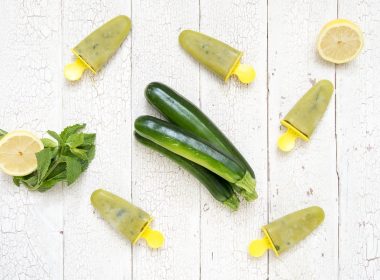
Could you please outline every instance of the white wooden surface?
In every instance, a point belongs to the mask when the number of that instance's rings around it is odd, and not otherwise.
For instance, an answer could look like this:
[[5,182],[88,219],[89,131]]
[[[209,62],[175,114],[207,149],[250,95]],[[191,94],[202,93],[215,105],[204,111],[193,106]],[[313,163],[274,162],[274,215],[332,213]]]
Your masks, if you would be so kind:
[[[240,279],[363,279],[380,280],[380,164],[379,91],[377,86],[380,60],[380,2],[373,0],[296,1],[286,0],[171,1],[71,0],[52,1],[44,0],[23,1],[3,0],[0,5],[0,128],[8,130],[23,128],[42,133],[48,129],[58,130],[69,124],[84,121],[98,136],[96,158],[87,172],[72,188],[61,186],[42,194],[15,187],[8,176],[0,174],[0,279]],[[157,114],[146,102],[143,93],[145,86],[152,81],[161,81],[173,87],[197,104],[216,122],[250,161],[257,175],[259,199],[251,205],[243,202],[239,211],[234,213],[216,203],[198,182],[175,164],[133,140],[133,120],[141,114]],[[156,217],[154,226],[166,234],[166,244],[160,251],[151,251],[142,242],[133,248],[98,217],[89,203],[90,193],[98,187],[106,188],[134,202]],[[127,14],[132,20],[132,31],[120,50],[96,77],[88,73],[77,84],[64,81],[62,73],[63,65],[73,59],[69,49],[98,25],[119,14]],[[233,80],[225,84],[202,68],[180,49],[176,38],[182,29],[200,30],[245,51],[244,61],[253,63],[257,72],[256,82],[246,87]],[[246,252],[249,240],[260,237],[260,226],[291,211],[315,204],[324,207],[327,220],[309,238],[279,258],[270,254],[259,259],[251,259]],[[276,149],[276,141],[281,132],[279,121],[301,95],[318,79],[329,79],[337,86],[334,98],[310,143],[300,143],[292,153],[284,155]],[[365,47],[358,59],[347,65],[336,67],[321,60],[315,52],[315,38],[324,23],[337,17],[348,18],[358,23],[364,31]]]

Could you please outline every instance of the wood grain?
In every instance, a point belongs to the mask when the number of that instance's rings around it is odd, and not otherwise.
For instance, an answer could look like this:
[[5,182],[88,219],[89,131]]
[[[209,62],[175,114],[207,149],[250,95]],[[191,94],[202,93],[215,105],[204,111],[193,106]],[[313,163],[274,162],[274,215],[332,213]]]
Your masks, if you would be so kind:
[[323,62],[316,53],[316,37],[324,23],[331,19],[336,17],[336,3],[332,1],[270,1],[268,9],[269,17],[268,21],[269,35],[268,69],[269,79],[269,180],[269,220],[275,219],[294,211],[313,205],[318,205],[324,209],[326,217],[324,223],[307,239],[288,252],[277,258],[270,254],[269,267],[269,279],[336,279],[338,271],[338,193],[336,165],[334,99],[332,99],[324,116],[308,143],[302,143],[298,141],[295,149],[288,153],[284,153],[277,149],[277,139],[285,130],[279,126],[280,121],[303,94],[318,80],[327,79],[334,83],[335,73],[334,65]]
[[[97,150],[95,159],[86,172],[74,185],[64,188],[64,279],[126,279],[131,278],[131,250],[129,242],[122,237],[101,219],[90,204],[90,196],[93,191],[99,188],[106,189],[127,199],[131,198],[131,162],[130,158],[131,142],[131,127],[130,116],[131,92],[130,88],[131,70],[131,36],[128,37],[120,49],[103,69],[95,76],[87,71],[80,81],[73,83],[65,81],[63,89],[63,124],[67,125],[82,122],[87,123],[87,131],[97,132]],[[62,7],[63,35],[62,63],[70,63],[74,58],[69,50],[93,30],[112,18],[120,14],[130,15],[130,5],[125,1],[79,1],[65,0]]]
[[379,17],[380,7],[378,1],[340,1],[339,8],[339,17],[348,18],[359,24],[364,33],[364,49],[358,58],[350,64],[337,67],[337,111],[338,166],[340,197],[340,220],[339,241],[340,279],[366,279],[371,280],[380,279],[380,207],[378,202],[380,195],[379,185],[380,157],[379,143],[380,131],[378,124],[380,113],[378,109],[380,105],[380,100],[378,95],[377,78],[379,70],[380,55],[379,50],[380,45],[379,41],[380,27]]
[[[25,1],[2,1],[0,5],[0,29],[1,43],[0,59],[2,63],[0,70],[0,127],[5,130],[27,129],[33,131],[40,136],[48,129],[59,129],[62,115],[61,104],[61,79],[60,70],[56,64],[60,62],[61,25],[60,20],[59,3],[40,1],[33,3]],[[63,219],[62,189],[59,185],[47,195],[34,192],[29,192],[23,187],[17,188],[8,175],[0,174],[0,279],[61,279],[63,268],[62,234],[61,234]]]
[[[247,1],[242,5],[238,5],[236,1],[202,1],[200,31],[223,41],[244,52],[242,62],[253,65],[258,73],[255,82],[249,85],[243,85],[234,77],[225,83],[217,77],[201,67],[200,89],[202,110],[221,128],[252,165],[257,177],[257,191],[260,198],[250,204],[242,200],[239,211],[233,213],[228,209],[218,203],[208,194],[202,194],[201,231],[201,273],[202,279],[220,279],[221,275],[226,279],[265,279],[267,272],[267,261],[265,257],[258,259],[250,258],[247,252],[248,245],[250,241],[260,236],[260,227],[267,222],[267,149],[267,128],[266,123],[267,115],[266,96],[267,92],[266,73],[266,57],[267,53],[266,36],[266,3],[262,1]],[[194,60],[187,59],[194,64]]]
[[[200,262],[199,242],[200,188],[196,180],[189,174],[174,163],[133,140],[132,153],[132,202],[140,206],[155,217],[154,227],[162,231],[166,238],[166,243],[161,250],[151,251],[142,240],[133,250],[133,279],[199,279]],[[133,34],[132,59],[132,123],[138,116],[146,114],[158,115],[148,103],[144,96],[144,89],[150,82],[157,81],[165,83],[195,102],[198,97],[198,70],[185,60],[185,56],[178,43],[178,36],[182,28],[198,28],[198,2],[192,1],[134,1],[132,9],[133,14],[132,19],[134,26]]]
[[[97,133],[97,155],[89,170],[72,187],[60,186],[42,194],[15,187],[8,176],[0,174],[0,279],[177,279],[274,279],[363,279],[380,280],[379,231],[379,147],[380,131],[378,127],[380,99],[377,93],[376,81],[380,61],[379,42],[380,3],[374,0],[296,1],[285,0],[199,1],[106,0],[16,1],[0,1],[0,128],[10,130],[22,128],[34,131],[41,136],[48,129],[58,130],[71,123],[86,122],[89,130]],[[240,210],[234,213],[214,200],[194,178],[175,164],[138,143],[133,139],[133,122],[141,114],[159,115],[144,99],[144,88],[151,81],[159,81],[169,85],[201,107],[243,153],[256,171],[259,199],[253,203],[242,202]],[[72,83],[63,80],[63,66],[73,60],[70,49],[92,30],[118,14],[128,15],[132,20],[132,31],[118,52],[96,76],[86,73],[80,82]],[[166,234],[166,244],[161,250],[150,250],[143,240],[133,247],[99,217],[90,204],[89,197],[96,188],[105,188],[131,201],[153,215],[155,220],[152,226]],[[233,78],[225,84],[202,67],[181,49],[178,43],[178,34],[185,29],[199,30],[244,51],[243,62],[253,64],[257,72],[256,82],[248,86],[243,85]],[[246,252],[250,240],[261,237],[260,226],[288,213],[312,205],[319,205],[325,209],[326,220],[310,237],[277,259],[271,253],[259,259],[250,258]],[[295,150],[288,154],[279,153],[276,146],[278,136],[284,131],[278,123],[301,96],[319,79],[330,79],[337,89],[327,111],[309,143],[298,142]],[[359,57],[351,63],[337,67],[321,60],[316,52],[315,43],[316,37],[323,24],[337,16],[350,19],[358,23],[364,31],[365,47]]]

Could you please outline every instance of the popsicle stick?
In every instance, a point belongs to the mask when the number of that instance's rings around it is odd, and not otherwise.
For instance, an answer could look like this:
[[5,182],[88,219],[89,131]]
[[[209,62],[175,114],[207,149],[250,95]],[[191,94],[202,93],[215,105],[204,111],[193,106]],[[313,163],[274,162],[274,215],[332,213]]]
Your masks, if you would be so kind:
[[164,237],[161,232],[154,230],[153,230],[148,226],[144,231],[141,236],[141,238],[144,238],[147,242],[148,246],[154,249],[156,249],[162,246],[164,242]]
[[242,83],[250,83],[255,79],[256,75],[256,73],[252,66],[244,64],[239,64],[234,70],[232,74],[237,76]]
[[292,150],[295,146],[295,142],[298,137],[298,134],[293,131],[292,129],[288,128],[286,132],[282,135],[280,137],[278,140],[278,145],[279,149],[285,152],[288,152]]
[[64,69],[64,75],[66,78],[67,79],[71,81],[75,81],[80,79],[83,73],[88,68],[78,57],[75,62],[70,64],[67,64]]
[[267,250],[271,249],[271,245],[267,237],[266,236],[261,239],[255,240],[250,243],[248,250],[249,254],[254,257],[259,257],[263,255]]

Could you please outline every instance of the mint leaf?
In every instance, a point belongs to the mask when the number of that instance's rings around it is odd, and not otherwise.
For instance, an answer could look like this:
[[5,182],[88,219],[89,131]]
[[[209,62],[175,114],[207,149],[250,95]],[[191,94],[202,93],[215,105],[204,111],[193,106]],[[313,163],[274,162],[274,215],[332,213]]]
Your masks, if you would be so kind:
[[66,171],[64,171],[60,173],[48,180],[44,181],[38,189],[38,191],[43,192],[44,192],[50,189],[55,185],[60,182],[61,182],[66,179]]
[[68,185],[70,185],[79,177],[82,172],[82,168],[81,164],[77,159],[70,157],[66,157],[65,162],[66,160],[66,178]]
[[0,139],[4,137],[7,133],[7,132],[1,129],[0,130]]
[[94,159],[95,155],[95,151],[96,149],[94,145],[90,147],[87,152],[88,161],[90,162]]
[[53,148],[57,147],[57,143],[52,140],[48,138],[42,138],[41,140],[45,148]]
[[73,134],[68,137],[66,141],[66,145],[67,145],[71,148],[75,148],[83,144],[84,142],[84,134],[82,133],[78,134]]
[[41,151],[37,153],[36,152],[37,162],[37,166],[38,182],[41,182],[45,176],[49,168],[51,161],[51,153],[50,149],[46,148]]
[[71,153],[72,153],[76,156],[83,160],[87,160],[88,159],[87,155],[87,151],[82,149],[75,148],[71,148],[73,149],[70,149]]
[[96,134],[92,133],[90,133],[92,134],[84,133],[84,141],[83,145],[94,145],[96,138]]
[[86,124],[74,124],[76,125],[69,126],[64,129],[61,133],[60,136],[65,143],[68,138],[70,136],[78,132],[86,127]]
[[60,135],[57,133],[53,131],[48,130],[47,133],[51,136],[58,141],[59,145],[63,145],[63,141]]
[[15,185],[19,187],[21,185],[22,177],[13,177],[13,181]]
[[[87,125],[83,124],[76,124],[65,128],[60,134],[53,131],[48,131],[49,135],[57,141],[47,138],[43,138],[44,149],[36,154],[37,160],[37,170],[29,175],[13,178],[14,184],[18,186],[23,185],[30,190],[37,190],[41,192],[45,192],[60,182],[66,181],[68,185],[73,184],[87,168],[95,155],[95,145],[96,135],[92,133],[83,133],[79,132]],[[5,133],[3,130],[0,130],[0,136]]]

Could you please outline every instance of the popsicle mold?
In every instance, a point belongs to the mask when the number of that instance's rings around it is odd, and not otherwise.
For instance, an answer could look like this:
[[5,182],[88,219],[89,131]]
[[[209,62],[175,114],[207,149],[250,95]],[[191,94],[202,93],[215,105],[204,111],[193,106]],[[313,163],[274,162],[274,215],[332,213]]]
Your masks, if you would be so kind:
[[327,80],[322,80],[317,83],[304,94],[302,98],[298,101],[281,122],[282,125],[288,129],[278,140],[278,145],[279,149],[285,152],[291,151],[294,148],[296,139],[299,138],[305,141],[309,141],[310,138],[326,110],[334,90],[333,84]]
[[91,194],[91,203],[98,211],[103,219],[105,220],[115,229],[134,244],[141,238],[145,239],[151,248],[158,248],[162,246],[164,242],[164,237],[160,232],[151,229],[150,225],[153,219],[148,213],[116,195],[102,189],[98,189]]
[[249,246],[248,250],[250,255],[254,257],[260,257],[270,248],[278,256],[304,239],[323,222],[325,215],[323,209],[317,206],[313,206],[289,214],[270,223],[262,227],[262,231],[265,236],[261,239],[252,241]]
[[183,49],[184,49],[195,59],[226,82],[229,79],[231,75],[236,75],[242,83],[251,83],[254,79],[256,74],[252,66],[239,63],[244,53],[216,39],[196,31],[188,30],[183,30],[179,36],[179,42]]
[[76,46],[72,50],[73,53],[77,58],[74,63],[66,65],[64,70],[64,74],[67,79],[71,81],[79,80],[81,77],[84,71],[88,69],[95,74],[98,72],[109,59],[119,48],[130,32],[131,26],[131,21],[127,16],[121,15],[112,19],[91,33]]

